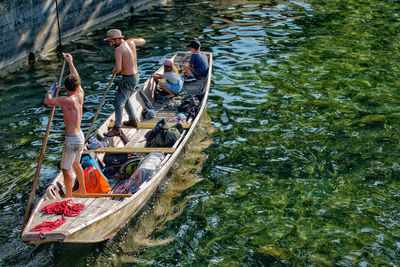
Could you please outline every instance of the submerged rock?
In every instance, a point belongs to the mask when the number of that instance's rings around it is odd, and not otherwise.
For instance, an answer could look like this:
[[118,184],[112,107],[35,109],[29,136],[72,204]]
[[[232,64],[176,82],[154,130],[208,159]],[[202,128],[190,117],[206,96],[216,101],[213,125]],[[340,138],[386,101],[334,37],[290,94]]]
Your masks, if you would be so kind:
[[360,122],[368,124],[371,123],[382,122],[386,120],[386,116],[384,115],[380,115],[374,114],[376,115],[367,115],[361,118],[360,121]]

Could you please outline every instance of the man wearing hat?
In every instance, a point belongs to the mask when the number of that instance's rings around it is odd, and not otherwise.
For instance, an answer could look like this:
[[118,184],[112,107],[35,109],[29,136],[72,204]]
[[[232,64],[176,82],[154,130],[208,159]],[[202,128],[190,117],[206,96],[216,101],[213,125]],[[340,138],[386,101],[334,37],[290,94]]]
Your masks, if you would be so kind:
[[192,53],[188,66],[184,66],[184,70],[186,75],[189,77],[184,80],[187,82],[195,81],[197,76],[198,77],[204,76],[207,74],[208,70],[208,62],[207,57],[205,53],[200,51],[200,46],[201,46],[199,41],[192,41],[187,45]]
[[138,121],[134,113],[133,107],[129,100],[129,98],[134,91],[139,82],[139,75],[137,63],[137,59],[136,46],[140,46],[145,43],[145,39],[141,38],[131,38],[127,40],[122,39],[124,38],[121,31],[117,29],[112,29],[107,32],[107,40],[111,46],[115,47],[115,66],[113,70],[114,74],[121,72],[122,78],[118,86],[118,89],[114,100],[115,116],[115,120],[114,127],[107,133],[103,136],[109,137],[120,136],[120,130],[123,112],[124,107],[129,117],[129,121],[125,121],[123,125],[137,127],[137,123]]

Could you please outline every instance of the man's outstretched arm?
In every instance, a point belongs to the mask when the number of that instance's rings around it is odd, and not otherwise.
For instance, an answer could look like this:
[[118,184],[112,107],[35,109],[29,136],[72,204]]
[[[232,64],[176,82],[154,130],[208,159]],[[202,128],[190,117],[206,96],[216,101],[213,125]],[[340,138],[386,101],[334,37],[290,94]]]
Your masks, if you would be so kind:
[[132,41],[134,42],[136,46],[140,46],[145,44],[145,42],[146,42],[144,38],[131,38],[127,40],[128,42]]
[[63,56],[66,61],[68,62],[69,66],[70,74],[72,74],[78,77],[79,77],[79,75],[75,67],[73,62],[73,58],[71,54],[67,53],[62,53]]

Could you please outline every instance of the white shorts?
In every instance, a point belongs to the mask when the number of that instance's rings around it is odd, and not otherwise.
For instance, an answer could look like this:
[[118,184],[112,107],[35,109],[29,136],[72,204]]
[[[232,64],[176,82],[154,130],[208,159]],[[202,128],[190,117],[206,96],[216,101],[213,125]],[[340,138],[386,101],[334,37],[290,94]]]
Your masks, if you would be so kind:
[[81,158],[82,153],[84,146],[84,136],[82,132],[79,135],[75,136],[65,136],[65,140],[64,142],[62,156],[60,165],[61,169],[63,169],[70,170],[74,161],[79,163]]

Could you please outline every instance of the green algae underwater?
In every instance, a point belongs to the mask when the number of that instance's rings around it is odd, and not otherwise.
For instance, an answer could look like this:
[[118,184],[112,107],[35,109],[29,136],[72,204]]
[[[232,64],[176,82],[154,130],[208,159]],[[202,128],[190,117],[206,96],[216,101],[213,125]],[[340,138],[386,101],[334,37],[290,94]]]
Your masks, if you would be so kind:
[[[138,50],[141,82],[157,68],[165,57],[183,49],[192,38],[199,38],[203,51],[212,51],[214,58],[213,79],[208,105],[209,127],[214,129],[205,137],[195,138],[148,209],[115,238],[90,250],[74,254],[62,253],[63,245],[26,245],[18,241],[19,224],[22,218],[46,122],[47,109],[41,105],[45,89],[57,75],[58,65],[54,63],[54,55],[41,61],[48,63],[29,71],[22,70],[3,79],[0,83],[1,162],[0,215],[0,265],[9,266],[83,266],[205,266],[388,266],[400,265],[400,201],[399,164],[400,83],[399,79],[400,11],[399,1],[220,1],[174,1],[144,11],[130,18],[115,22],[106,28],[121,28],[126,36],[143,36],[149,42]],[[107,29],[101,29],[68,44],[67,48],[76,56],[78,70],[87,78],[84,84],[87,93],[83,127],[86,131],[101,98],[113,63],[112,51],[100,42]],[[57,172],[63,128],[61,117],[56,117],[40,185],[39,193]],[[113,109],[110,95],[99,118],[104,120]],[[190,148],[200,147],[202,152],[190,160]],[[13,251],[19,251],[22,256],[16,257]],[[190,173],[192,165],[197,167]]]

